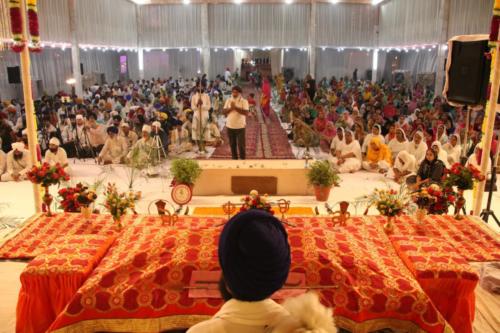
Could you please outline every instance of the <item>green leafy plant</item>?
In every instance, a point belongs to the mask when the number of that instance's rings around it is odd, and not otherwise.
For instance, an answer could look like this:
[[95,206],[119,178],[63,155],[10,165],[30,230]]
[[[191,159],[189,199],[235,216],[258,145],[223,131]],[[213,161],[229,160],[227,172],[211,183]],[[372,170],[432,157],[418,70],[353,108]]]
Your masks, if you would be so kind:
[[180,158],[182,159],[177,159],[172,162],[170,169],[171,174],[172,174],[174,179],[172,184],[179,183],[191,185],[194,184],[196,180],[200,175],[202,170],[197,161],[196,160],[188,159]]
[[126,164],[126,168],[127,182],[129,190],[132,190],[134,184],[137,179],[141,174],[141,171],[147,167],[149,162],[146,158],[145,160],[144,157],[139,147],[134,147],[131,151],[128,159]]
[[339,186],[340,180],[337,172],[332,168],[330,164],[326,159],[322,161],[317,161],[311,164],[310,168],[307,174],[307,179],[308,177],[309,184],[316,186],[328,187],[333,186]]

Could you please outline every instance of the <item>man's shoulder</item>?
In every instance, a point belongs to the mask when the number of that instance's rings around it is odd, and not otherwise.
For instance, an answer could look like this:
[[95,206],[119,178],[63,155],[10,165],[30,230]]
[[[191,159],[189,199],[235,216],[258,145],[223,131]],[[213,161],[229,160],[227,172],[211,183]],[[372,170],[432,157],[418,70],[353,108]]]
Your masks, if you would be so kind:
[[225,332],[223,322],[221,319],[214,318],[209,320],[201,322],[190,328],[187,332],[188,333],[221,333]]

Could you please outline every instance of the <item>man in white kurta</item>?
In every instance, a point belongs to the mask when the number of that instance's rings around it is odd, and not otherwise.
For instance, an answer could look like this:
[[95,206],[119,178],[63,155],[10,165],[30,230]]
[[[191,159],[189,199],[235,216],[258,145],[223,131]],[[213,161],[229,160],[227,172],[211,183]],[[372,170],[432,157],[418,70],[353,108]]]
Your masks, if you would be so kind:
[[136,143],[138,139],[138,135],[133,131],[130,130],[130,127],[128,123],[124,122],[121,125],[121,130],[119,134],[122,137],[126,140],[128,148],[131,149],[132,146]]
[[345,133],[345,141],[337,152],[337,155],[331,159],[334,168],[338,170],[339,173],[350,173],[358,171],[361,169],[362,160],[361,147],[358,141],[354,139],[353,131],[347,130]]
[[54,166],[58,164],[63,167],[66,173],[70,173],[68,165],[69,165],[66,152],[61,146],[60,148],[60,141],[54,137],[49,140],[49,149],[45,153],[44,162],[48,163],[50,166]]
[[137,161],[141,161],[145,164],[148,164],[153,147],[154,143],[150,135],[152,128],[148,125],[144,125],[142,129],[142,137],[134,145],[128,153],[127,158],[130,159],[134,157]]
[[199,82],[196,88],[196,93],[192,96],[191,101],[191,109],[193,110],[192,131],[192,139],[197,143],[199,147],[201,152],[205,151],[204,145],[200,142],[204,141],[205,142],[209,140],[210,136],[209,128],[208,127],[209,111],[211,107],[211,103],[210,98],[208,94],[204,92],[203,88]]
[[12,150],[7,154],[6,163],[6,171],[1,177],[1,181],[19,181],[27,179],[27,174],[32,167],[32,163],[31,158],[29,152],[24,148],[24,144],[21,142],[17,142],[12,144]]
[[110,126],[107,130],[108,136],[98,158],[99,162],[106,164],[119,164],[124,162],[124,159],[128,152],[128,146],[126,141],[123,137],[118,135],[119,129],[114,126]]

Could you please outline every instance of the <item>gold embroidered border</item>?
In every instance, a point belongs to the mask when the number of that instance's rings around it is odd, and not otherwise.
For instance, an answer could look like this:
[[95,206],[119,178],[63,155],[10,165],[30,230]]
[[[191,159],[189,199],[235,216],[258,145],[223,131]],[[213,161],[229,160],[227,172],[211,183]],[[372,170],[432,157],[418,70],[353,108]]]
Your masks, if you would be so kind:
[[35,213],[35,214],[29,217],[23,222],[19,224],[17,228],[11,231],[5,235],[0,239],[0,248],[4,246],[8,241],[12,239],[20,233],[32,223],[37,219],[43,215],[45,213]]
[[112,332],[139,332],[143,333],[150,332],[157,332],[165,330],[179,329],[188,328],[200,322],[210,319],[212,316],[202,315],[176,315],[174,316],[156,318],[126,319],[104,319],[86,320],[52,331],[58,333],[70,333],[93,332],[99,332],[103,331]]
[[[389,328],[393,329],[402,330],[407,333],[425,333],[427,332],[416,324],[410,321],[400,320],[398,319],[384,318],[367,320],[359,323],[348,318],[341,316],[335,316],[335,322],[337,327],[345,329],[353,333],[366,333]],[[445,321],[445,327],[442,333],[454,333],[454,331],[449,324]]]

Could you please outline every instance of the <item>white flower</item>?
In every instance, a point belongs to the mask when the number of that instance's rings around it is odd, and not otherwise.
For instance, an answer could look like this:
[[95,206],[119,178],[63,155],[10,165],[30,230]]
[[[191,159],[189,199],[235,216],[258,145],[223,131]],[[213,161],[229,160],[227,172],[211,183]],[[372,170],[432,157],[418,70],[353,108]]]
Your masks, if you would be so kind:
[[257,190],[253,190],[250,192],[250,196],[255,197],[259,195],[258,191]]

